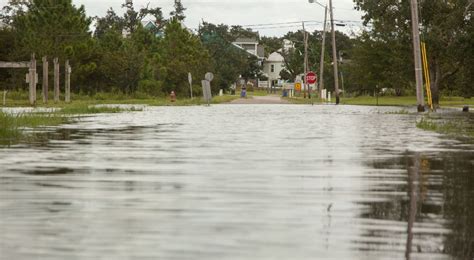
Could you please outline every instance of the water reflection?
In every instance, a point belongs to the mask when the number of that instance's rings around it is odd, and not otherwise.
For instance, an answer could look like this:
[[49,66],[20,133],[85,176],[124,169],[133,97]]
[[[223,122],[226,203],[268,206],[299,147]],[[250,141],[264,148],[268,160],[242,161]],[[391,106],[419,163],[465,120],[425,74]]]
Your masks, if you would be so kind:
[[105,257],[113,259],[376,259],[472,259],[474,216],[472,205],[474,199],[473,146],[414,128],[415,115],[389,115],[384,112],[394,108],[276,106],[236,106],[203,108],[158,108],[132,114],[99,115],[50,132],[43,143],[24,144],[0,151],[0,259],[91,259]]

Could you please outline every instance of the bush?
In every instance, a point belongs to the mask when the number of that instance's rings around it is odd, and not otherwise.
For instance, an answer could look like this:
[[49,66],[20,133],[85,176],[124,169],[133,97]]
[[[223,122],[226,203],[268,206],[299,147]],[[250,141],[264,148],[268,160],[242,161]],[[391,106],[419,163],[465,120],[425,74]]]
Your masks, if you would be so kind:
[[163,84],[161,81],[153,80],[142,80],[139,82],[138,91],[137,91],[140,95],[152,96],[156,97],[161,96],[163,96]]

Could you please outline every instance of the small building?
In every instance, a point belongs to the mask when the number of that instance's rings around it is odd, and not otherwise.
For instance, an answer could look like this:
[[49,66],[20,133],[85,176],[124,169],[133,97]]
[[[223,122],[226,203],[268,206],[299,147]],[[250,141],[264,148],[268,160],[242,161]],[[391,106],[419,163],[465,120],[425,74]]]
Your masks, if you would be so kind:
[[284,57],[279,53],[278,52],[274,52],[264,61],[263,68],[263,72],[268,78],[272,85],[275,85],[278,80],[281,79],[280,74],[280,73],[285,67]]

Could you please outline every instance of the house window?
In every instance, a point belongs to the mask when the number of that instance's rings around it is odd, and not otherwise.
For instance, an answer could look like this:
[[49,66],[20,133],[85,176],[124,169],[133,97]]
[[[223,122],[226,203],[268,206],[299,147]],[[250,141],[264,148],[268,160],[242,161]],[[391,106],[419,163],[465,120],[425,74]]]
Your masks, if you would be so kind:
[[275,72],[275,65],[271,65],[271,71],[272,73]]

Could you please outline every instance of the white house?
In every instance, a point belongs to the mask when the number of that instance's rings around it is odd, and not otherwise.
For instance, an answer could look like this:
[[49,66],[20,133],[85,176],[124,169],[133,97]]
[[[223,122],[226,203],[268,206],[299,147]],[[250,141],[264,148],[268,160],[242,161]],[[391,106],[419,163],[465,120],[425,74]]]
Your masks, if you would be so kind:
[[264,74],[269,78],[269,82],[273,82],[278,81],[281,77],[280,78],[280,73],[285,67],[284,58],[281,54],[277,52],[273,52],[264,62],[263,69]]

